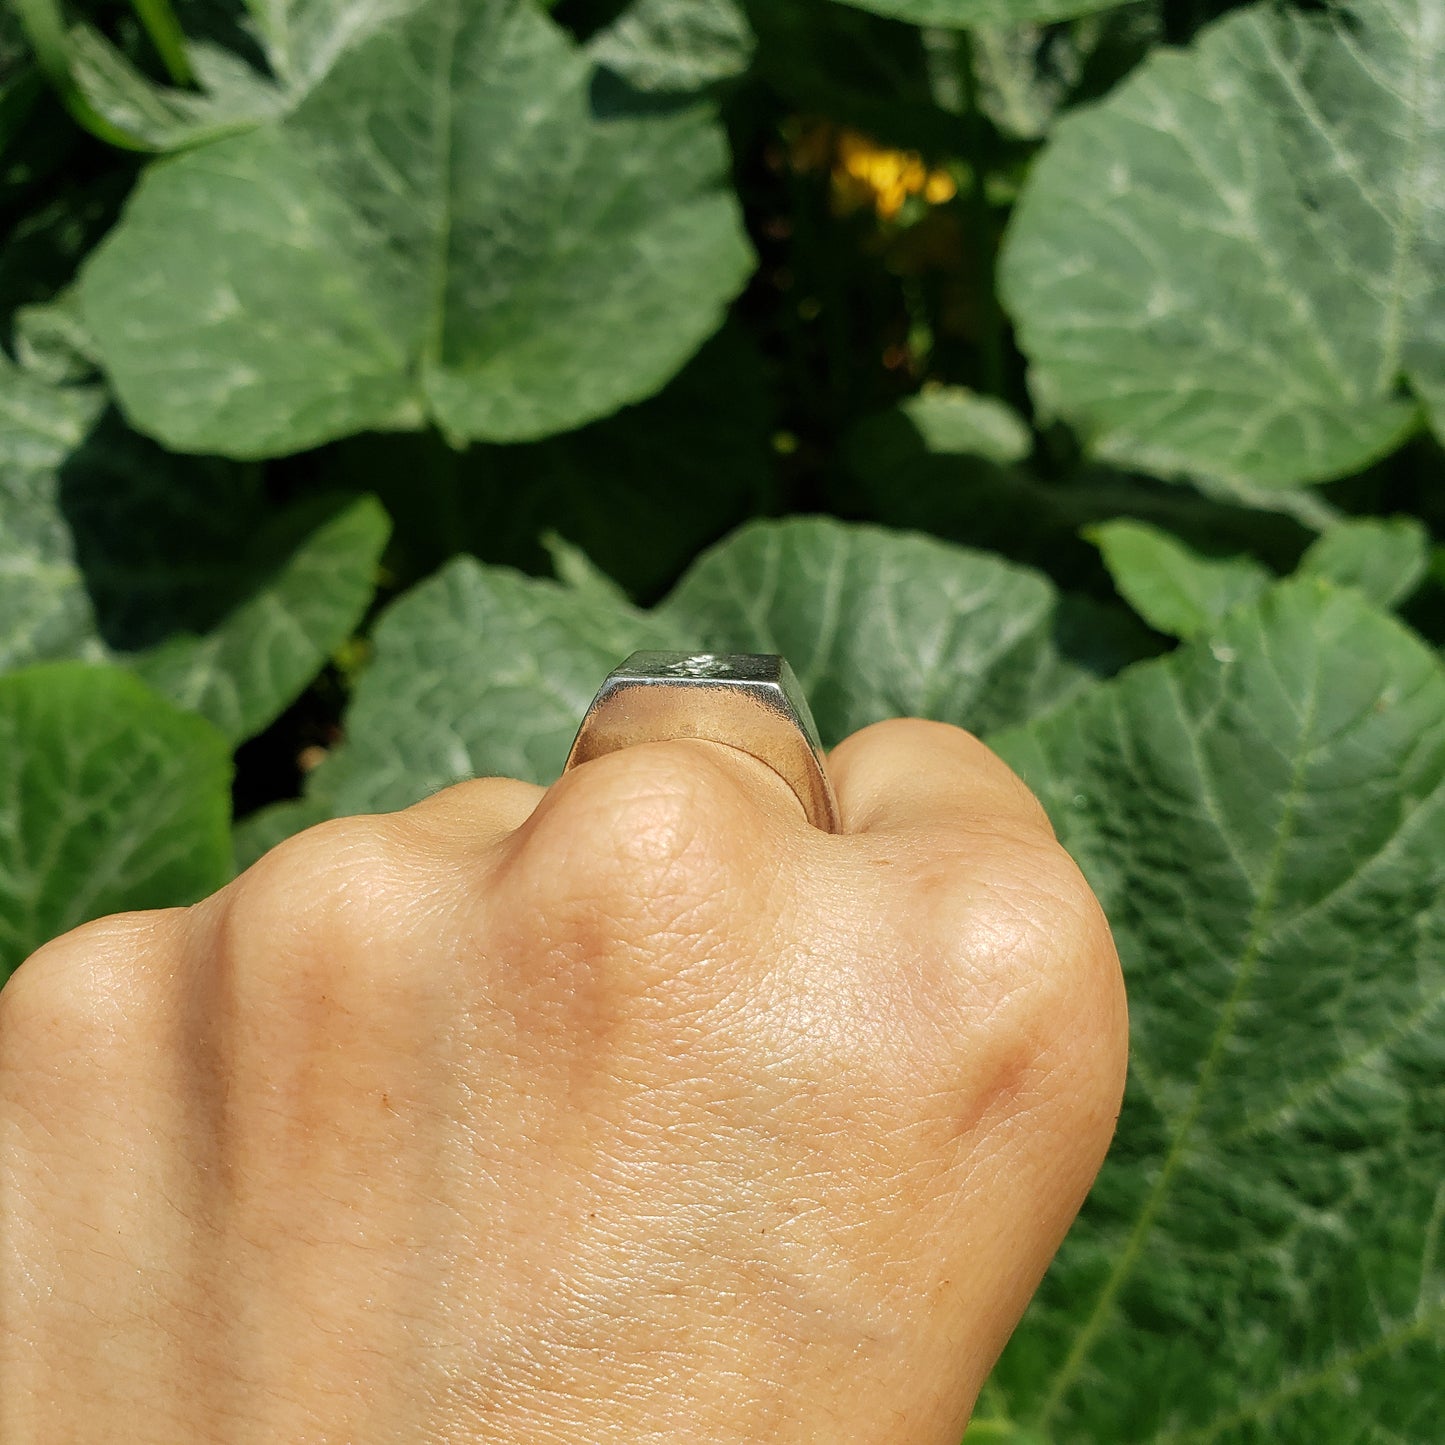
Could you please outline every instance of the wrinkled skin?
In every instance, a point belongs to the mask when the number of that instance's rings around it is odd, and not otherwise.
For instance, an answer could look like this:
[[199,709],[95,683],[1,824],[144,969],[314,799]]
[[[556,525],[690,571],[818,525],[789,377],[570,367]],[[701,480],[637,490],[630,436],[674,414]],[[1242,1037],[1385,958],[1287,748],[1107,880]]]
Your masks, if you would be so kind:
[[816,1442],[957,1445],[975,1395],[1090,1185],[1111,1136],[1122,1086],[1127,1030],[1117,959],[1096,902],[1015,775],[966,733],[907,720],[865,729],[831,755],[846,833],[817,833],[777,777],[736,750],[699,742],[650,743],[584,765],[547,790],[501,779],[461,784],[399,814],[332,822],[297,836],[196,907],[102,919],[43,948],[0,995],[0,1440],[30,1442]]

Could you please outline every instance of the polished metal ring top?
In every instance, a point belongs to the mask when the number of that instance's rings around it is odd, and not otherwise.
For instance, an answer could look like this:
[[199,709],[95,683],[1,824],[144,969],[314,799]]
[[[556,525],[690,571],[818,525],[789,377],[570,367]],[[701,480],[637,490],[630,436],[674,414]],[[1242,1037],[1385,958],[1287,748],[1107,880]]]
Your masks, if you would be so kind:
[[748,753],[775,771],[796,794],[810,823],[827,832],[839,831],[837,803],[823,763],[821,744],[808,704],[788,661],[775,654],[727,654],[638,651],[607,676],[584,717],[563,771],[605,754],[641,742],[691,738],[724,744]]

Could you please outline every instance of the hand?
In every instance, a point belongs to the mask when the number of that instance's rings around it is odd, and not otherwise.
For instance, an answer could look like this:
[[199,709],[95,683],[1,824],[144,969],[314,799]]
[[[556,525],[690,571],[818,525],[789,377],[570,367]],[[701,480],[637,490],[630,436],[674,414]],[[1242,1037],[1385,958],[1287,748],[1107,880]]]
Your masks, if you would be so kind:
[[1123,1081],[1127,1024],[1117,961],[1098,906],[1019,780],[966,733],[904,720],[856,733],[830,759],[846,833],[812,831],[781,780],[742,752],[703,742],[648,743],[583,765],[547,790],[495,778],[462,784],[398,814],[334,821],[295,837],[195,908],[105,918],[42,948],[0,995],[0,1440],[50,1442],[816,1442],[956,1445],[975,1395],[1090,1185],[1111,1135]]

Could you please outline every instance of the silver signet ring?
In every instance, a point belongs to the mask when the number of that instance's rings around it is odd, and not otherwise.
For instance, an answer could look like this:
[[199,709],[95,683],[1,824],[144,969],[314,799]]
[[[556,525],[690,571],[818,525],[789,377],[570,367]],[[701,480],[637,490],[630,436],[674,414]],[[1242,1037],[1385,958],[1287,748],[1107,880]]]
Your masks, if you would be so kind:
[[638,651],[608,675],[585,714],[563,770],[637,743],[689,737],[727,745],[747,753],[777,772],[797,796],[811,825],[830,833],[840,830],[836,800],[823,764],[821,744],[807,701],[787,660],[775,654],[726,654]]

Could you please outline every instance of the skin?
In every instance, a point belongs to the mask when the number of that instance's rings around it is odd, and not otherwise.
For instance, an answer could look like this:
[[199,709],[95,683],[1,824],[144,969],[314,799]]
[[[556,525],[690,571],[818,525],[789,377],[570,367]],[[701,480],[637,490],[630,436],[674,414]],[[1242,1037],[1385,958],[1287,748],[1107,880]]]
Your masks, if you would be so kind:
[[30,1442],[724,1442],[957,1445],[977,1392],[1090,1186],[1112,1134],[1126,1066],[1126,1011],[1117,960],[1101,910],[1022,783],[973,737],[944,725],[907,720],[865,728],[830,755],[845,832],[816,832],[777,775],[733,748],[687,741],[640,745],[581,766],[547,790],[498,778],[464,783],[400,813],[327,823],[279,846],[229,886],[192,908],[104,918],[43,947],[0,994],[0,1440]]

